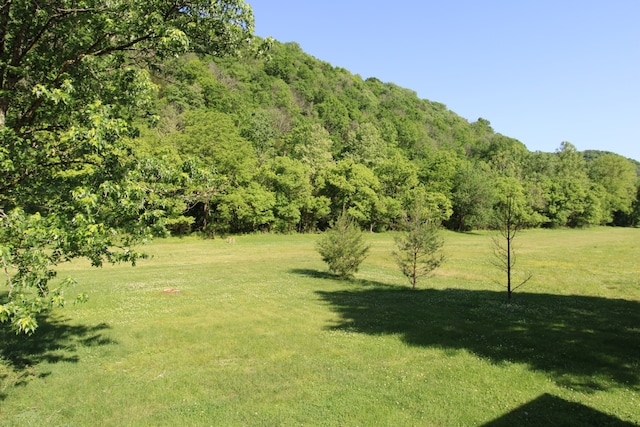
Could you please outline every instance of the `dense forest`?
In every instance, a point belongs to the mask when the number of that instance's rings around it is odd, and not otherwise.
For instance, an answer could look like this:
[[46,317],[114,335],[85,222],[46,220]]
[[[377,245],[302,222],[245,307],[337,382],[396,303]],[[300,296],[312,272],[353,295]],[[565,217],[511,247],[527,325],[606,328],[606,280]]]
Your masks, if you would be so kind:
[[304,53],[298,44],[256,39],[253,44],[262,46],[261,52],[246,47],[239,56],[220,58],[189,56],[168,60],[152,71],[157,90],[153,114],[138,121],[139,135],[130,141],[141,164],[137,171],[158,196],[153,211],[157,231],[168,230],[176,235],[198,230],[209,235],[263,231],[288,232],[322,230],[344,209],[364,227],[373,231],[394,229],[411,205],[419,201],[449,229],[461,231],[491,227],[493,206],[505,191],[518,195],[531,227],[577,227],[600,225],[636,226],[640,219],[638,196],[638,163],[613,153],[594,151],[580,152],[570,142],[560,142],[555,153],[531,152],[519,141],[495,132],[486,118],[470,122],[438,103],[418,98],[415,92],[374,78],[365,79]]

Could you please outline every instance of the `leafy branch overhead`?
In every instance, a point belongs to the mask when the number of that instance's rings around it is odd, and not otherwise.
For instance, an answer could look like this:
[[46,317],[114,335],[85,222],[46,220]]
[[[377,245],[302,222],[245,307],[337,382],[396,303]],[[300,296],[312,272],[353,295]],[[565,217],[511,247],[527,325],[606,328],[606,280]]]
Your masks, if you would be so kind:
[[94,265],[120,261],[134,262],[141,255],[131,249],[131,245],[147,237],[160,201],[148,196],[155,192],[137,178],[141,158],[135,156],[128,139],[137,134],[132,120],[152,114],[158,87],[151,81],[150,71],[165,58],[189,52],[218,55],[235,52],[252,37],[253,19],[251,10],[245,2],[233,0],[220,2],[145,0],[103,2],[59,0],[43,2],[12,0],[0,6],[0,202],[0,255],[9,293],[0,306],[0,321],[9,322],[16,331],[30,333],[37,327],[36,316],[51,307],[64,304],[62,287],[50,287],[56,264],[77,257],[88,257]]

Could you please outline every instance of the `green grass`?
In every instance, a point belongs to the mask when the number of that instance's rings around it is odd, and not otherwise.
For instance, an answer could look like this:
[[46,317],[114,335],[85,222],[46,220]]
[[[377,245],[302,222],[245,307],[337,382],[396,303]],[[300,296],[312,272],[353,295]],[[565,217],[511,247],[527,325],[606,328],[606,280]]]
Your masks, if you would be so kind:
[[[239,425],[386,425],[390,426],[631,425],[640,423],[640,229],[599,228],[584,230],[525,231],[517,238],[518,272],[531,272],[534,278],[514,294],[513,303],[508,306],[500,275],[491,264],[491,234],[445,234],[446,264],[413,292],[389,255],[393,247],[393,234],[367,235],[373,248],[353,281],[339,281],[328,275],[314,245],[318,235],[260,235],[235,237],[235,242],[191,238],[158,240],[145,249],[153,257],[134,268],[122,265],[93,269],[81,261],[61,267],[60,278],[70,275],[81,283],[74,291],[90,293],[90,302],[55,311],[31,338],[16,337],[5,329],[0,332],[0,424],[8,426]],[[178,294],[164,294],[166,288],[180,289]]]

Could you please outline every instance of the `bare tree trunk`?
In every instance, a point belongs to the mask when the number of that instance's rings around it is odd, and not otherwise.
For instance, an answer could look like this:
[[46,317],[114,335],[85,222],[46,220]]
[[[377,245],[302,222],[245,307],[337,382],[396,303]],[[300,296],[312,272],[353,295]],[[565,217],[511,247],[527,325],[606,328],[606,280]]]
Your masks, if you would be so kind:
[[414,289],[416,289],[417,281],[417,253],[414,252],[413,261],[413,268],[412,287]]
[[512,293],[511,284],[511,273],[512,263],[511,242],[512,238],[511,231],[507,231],[507,236],[507,282],[508,298],[508,302],[511,302]]

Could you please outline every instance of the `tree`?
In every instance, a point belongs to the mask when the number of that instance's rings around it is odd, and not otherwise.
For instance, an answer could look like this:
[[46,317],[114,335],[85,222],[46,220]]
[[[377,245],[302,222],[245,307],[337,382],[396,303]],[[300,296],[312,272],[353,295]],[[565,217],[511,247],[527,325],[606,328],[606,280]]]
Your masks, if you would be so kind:
[[349,159],[343,159],[327,171],[325,177],[326,181],[322,193],[331,200],[333,213],[337,217],[341,210],[346,209],[348,214],[363,225],[367,224],[372,228],[375,210],[379,200],[378,193],[380,185],[378,180],[373,171],[364,165],[356,163]]
[[506,282],[508,301],[511,301],[513,291],[522,286],[530,280],[532,276],[528,275],[522,282],[514,286],[512,282],[513,271],[516,264],[516,255],[514,247],[514,241],[519,232],[525,227],[535,225],[540,222],[540,216],[534,212],[528,204],[521,184],[516,178],[509,177],[499,179],[497,183],[497,201],[494,207],[494,224],[499,234],[493,238],[494,264],[506,274]]
[[265,231],[269,231],[275,219],[274,212],[274,207],[276,203],[276,197],[272,192],[257,182],[252,180],[246,187],[232,188],[228,193],[221,197],[216,207],[216,214],[223,231],[240,232],[238,233],[250,232],[258,230]]
[[258,160],[250,142],[240,136],[237,128],[229,115],[211,110],[194,110],[183,114],[184,128],[183,132],[167,135],[167,141],[158,140],[159,144],[172,145],[177,147],[181,156],[185,158],[194,158],[216,169],[219,173],[228,179],[231,186],[241,185],[250,182],[256,174]]
[[468,231],[472,229],[484,227],[488,224],[493,201],[493,189],[492,182],[493,178],[483,163],[473,164],[469,162],[465,162],[461,166],[456,175],[454,181],[454,190],[452,196],[453,213],[450,219],[446,222],[447,227],[456,231]]
[[361,163],[369,167],[373,167],[383,161],[387,156],[387,145],[380,135],[380,133],[374,124],[368,122],[360,124],[355,124],[347,133],[344,150],[343,157],[352,159],[356,163]]
[[376,210],[376,221],[378,225],[387,228],[395,227],[402,217],[405,212],[405,206],[415,193],[416,189],[419,185],[417,167],[399,152],[393,153],[393,155],[379,163],[375,169],[375,173],[380,183],[379,198],[378,208]]
[[323,261],[328,264],[330,272],[342,278],[348,278],[358,271],[360,265],[365,258],[370,248],[364,241],[363,234],[357,223],[350,219],[347,213],[343,212],[335,221],[318,242],[317,249],[322,257]]
[[32,333],[37,326],[36,315],[64,302],[61,286],[49,287],[56,264],[75,257],[88,257],[95,266],[107,261],[135,261],[139,255],[130,249],[131,244],[148,233],[141,213],[145,208],[145,189],[132,180],[131,170],[137,165],[131,148],[124,140],[137,132],[132,125],[134,117],[147,115],[151,110],[155,88],[145,67],[155,65],[156,59],[188,51],[218,55],[234,51],[250,37],[254,25],[250,8],[241,0],[212,2],[200,1],[137,0],[112,2],[59,0],[43,2],[12,0],[0,6],[0,181],[0,257],[9,289],[8,297],[0,304],[0,321],[9,322],[16,332]]
[[440,235],[440,222],[435,220],[429,215],[425,215],[421,208],[418,205],[413,211],[411,216],[405,219],[405,232],[399,237],[395,239],[397,250],[392,253],[401,271],[410,281],[414,290],[419,279],[424,277],[428,277],[434,269],[441,265],[444,260],[444,255],[440,252],[444,242]]
[[630,214],[637,190],[636,185],[637,178],[635,166],[627,159],[619,155],[606,153],[591,161],[588,165],[590,178],[595,183],[603,186],[603,209],[604,215],[603,222],[608,223],[613,222],[616,213],[625,214]]
[[302,161],[280,156],[274,159],[269,166],[270,168],[265,174],[267,184],[275,194],[275,200],[276,228],[278,231],[287,232],[295,231],[296,227],[300,222],[302,218],[301,212],[308,204],[312,196],[312,187],[309,178],[309,168]]
[[591,183],[587,174],[587,167],[583,157],[571,143],[563,142],[553,158],[553,165],[552,178],[545,181],[546,208],[544,212],[548,219],[551,226],[567,226],[576,227],[599,224],[602,216],[600,211],[594,203],[599,203],[596,198],[588,197],[591,187]]
[[318,124],[309,125],[305,124],[294,128],[288,135],[286,146],[291,148],[291,156],[302,161],[305,164],[309,166],[312,179],[314,180],[332,166],[334,165],[334,161],[332,153],[332,147],[333,143],[328,132],[323,127]]

